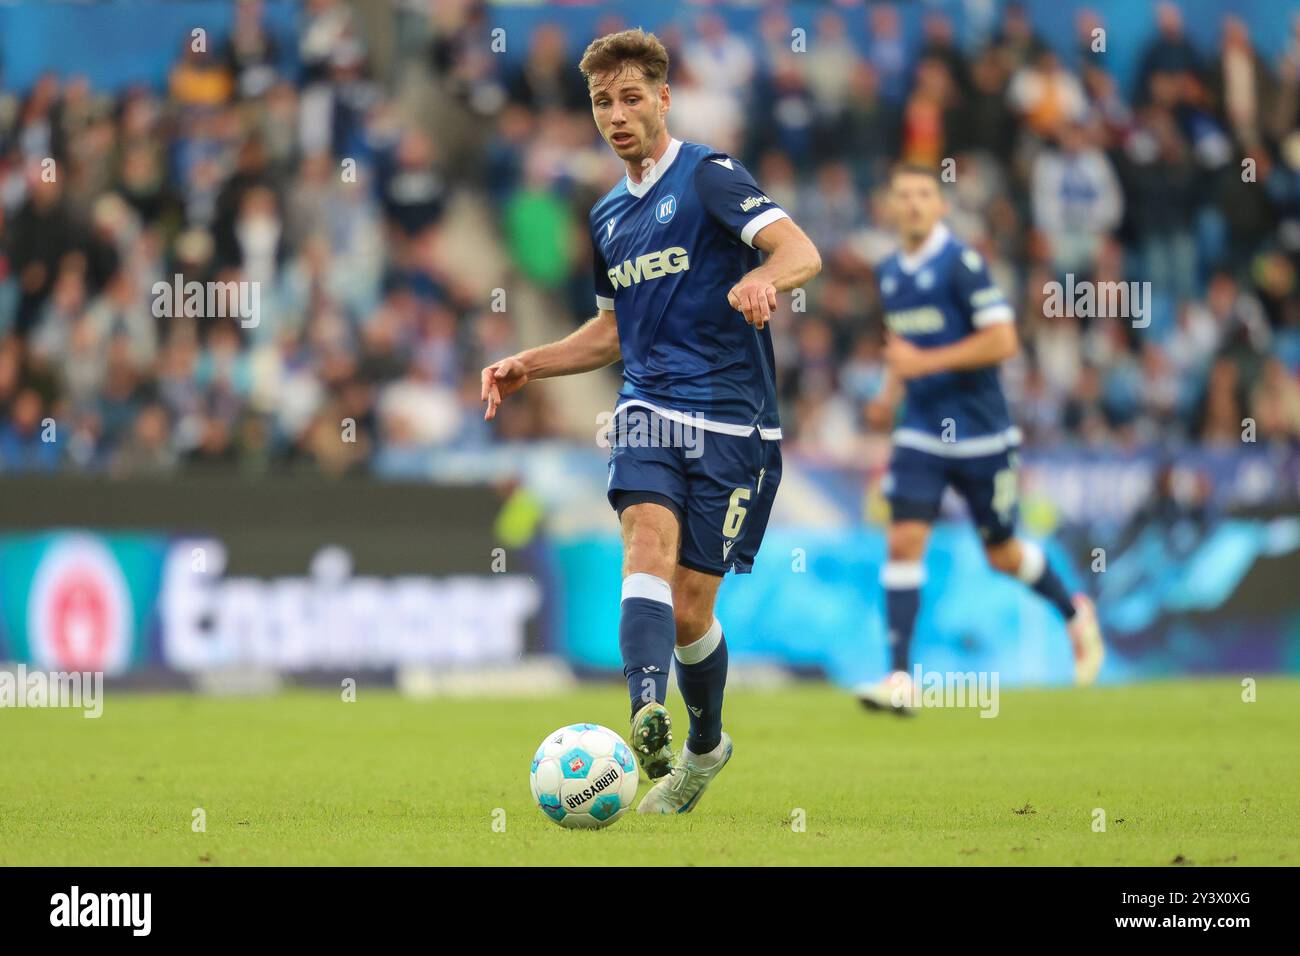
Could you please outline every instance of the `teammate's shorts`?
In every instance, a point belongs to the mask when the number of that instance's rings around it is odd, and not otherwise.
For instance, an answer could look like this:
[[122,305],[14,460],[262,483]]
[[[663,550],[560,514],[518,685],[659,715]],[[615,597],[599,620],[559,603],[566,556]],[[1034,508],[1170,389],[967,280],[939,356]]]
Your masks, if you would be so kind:
[[635,407],[623,410],[611,425],[608,494],[610,503],[620,515],[627,506],[648,501],[662,504],[677,514],[681,530],[679,564],[697,571],[720,576],[729,571],[749,573],[762,541],[781,476],[780,440],[763,440],[756,431],[746,438],[690,427],[681,440],[647,441],[647,432],[658,437],[680,435],[684,429],[647,408]]
[[938,456],[912,448],[896,446],[893,451],[884,490],[891,507],[891,517],[893,521],[916,520],[931,523],[937,518],[945,488],[951,485],[964,500],[985,544],[999,544],[1013,536],[1018,514],[1018,455],[1014,448],[986,456],[965,458]]

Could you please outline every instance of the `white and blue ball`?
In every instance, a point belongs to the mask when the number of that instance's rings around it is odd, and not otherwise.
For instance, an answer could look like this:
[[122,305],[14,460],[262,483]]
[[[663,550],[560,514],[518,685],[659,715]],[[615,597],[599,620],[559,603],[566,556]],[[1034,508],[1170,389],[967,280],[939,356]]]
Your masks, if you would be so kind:
[[542,812],[562,827],[595,829],[609,826],[632,807],[637,792],[638,772],[632,751],[619,735],[605,727],[590,722],[565,726],[548,735],[537,749],[530,766],[530,784],[533,797]]

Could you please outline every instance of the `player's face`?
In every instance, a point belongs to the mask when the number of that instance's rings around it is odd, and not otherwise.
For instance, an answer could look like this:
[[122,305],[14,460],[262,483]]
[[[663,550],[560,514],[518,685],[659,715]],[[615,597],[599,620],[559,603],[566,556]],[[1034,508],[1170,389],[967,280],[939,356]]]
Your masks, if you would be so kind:
[[904,240],[919,241],[924,239],[944,214],[945,204],[937,183],[929,176],[906,173],[900,173],[894,177],[890,192],[890,203],[895,227]]
[[636,163],[652,155],[663,131],[670,102],[667,84],[653,85],[645,80],[638,67],[630,66],[622,70],[593,76],[589,87],[594,119],[602,137],[620,158],[627,162]]

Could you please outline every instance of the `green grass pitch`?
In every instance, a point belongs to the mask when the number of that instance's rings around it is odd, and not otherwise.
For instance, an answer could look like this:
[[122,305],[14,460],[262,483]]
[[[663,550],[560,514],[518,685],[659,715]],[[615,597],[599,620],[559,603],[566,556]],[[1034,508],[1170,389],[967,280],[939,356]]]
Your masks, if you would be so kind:
[[[735,757],[692,815],[668,818],[627,815],[603,832],[567,832],[549,821],[532,805],[527,780],[529,758],[544,735],[565,723],[594,720],[626,733],[624,692],[610,685],[550,699],[412,701],[362,685],[352,704],[333,693],[298,691],[257,699],[110,693],[99,721],[68,710],[0,710],[0,865],[552,864],[1294,865],[1300,862],[1300,761],[1300,678],[1263,677],[1254,703],[1243,702],[1240,682],[1229,678],[1092,689],[1003,691],[997,719],[980,718],[976,710],[929,710],[912,720],[864,713],[842,692],[817,684],[729,695],[726,723],[736,742]],[[686,715],[674,690],[668,703],[684,732]],[[191,828],[195,808],[206,812],[206,832]],[[1093,830],[1097,808],[1105,812],[1105,832]]]

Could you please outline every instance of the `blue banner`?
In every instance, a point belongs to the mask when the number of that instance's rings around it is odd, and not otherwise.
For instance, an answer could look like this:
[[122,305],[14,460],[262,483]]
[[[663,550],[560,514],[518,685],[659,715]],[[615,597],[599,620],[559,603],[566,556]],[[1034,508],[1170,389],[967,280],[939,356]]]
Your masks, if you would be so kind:
[[[1040,542],[1071,590],[1096,594],[1109,652],[1099,680],[1112,684],[1189,673],[1258,673],[1300,669],[1300,606],[1293,589],[1300,576],[1300,518],[1230,519],[1203,527],[1153,522],[1130,541],[1095,550],[1082,541],[1069,549],[1062,537]],[[882,530],[805,531],[778,529],[769,532],[752,575],[726,578],[716,607],[733,661],[816,669],[843,686],[883,675],[888,659],[879,575],[886,549]],[[989,569],[976,534],[964,523],[942,523],[934,527],[913,648],[913,659],[933,671],[998,671],[1003,686],[1060,685],[1073,680],[1072,656],[1063,621],[1045,601],[1016,580]],[[621,550],[617,536],[595,534],[553,544],[557,586],[553,610],[560,649],[575,666],[619,670],[618,638]],[[1253,592],[1275,596],[1271,603]]]

